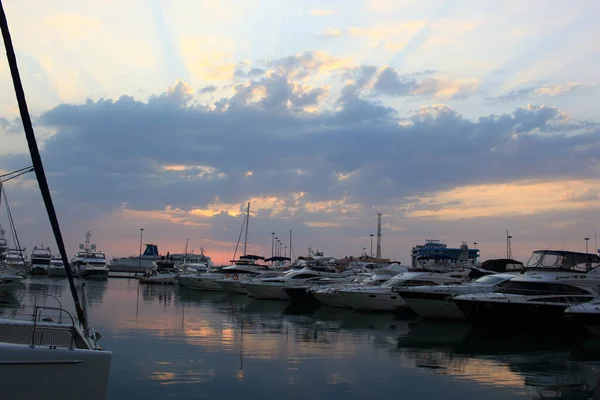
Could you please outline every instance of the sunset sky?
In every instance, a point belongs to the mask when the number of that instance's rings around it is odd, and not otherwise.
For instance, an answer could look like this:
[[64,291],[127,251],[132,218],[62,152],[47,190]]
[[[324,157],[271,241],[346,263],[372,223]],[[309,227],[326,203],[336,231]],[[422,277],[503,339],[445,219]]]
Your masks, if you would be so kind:
[[[600,1],[570,2],[547,0],[487,2],[483,1],[372,0],[320,1],[201,0],[187,1],[8,1],[4,2],[29,105],[64,234],[71,255],[90,229],[93,241],[111,257],[138,254],[140,228],[144,228],[144,242],[157,242],[161,251],[182,252],[188,237],[196,253],[201,245],[216,262],[225,262],[233,253],[242,223],[244,204],[251,201],[250,252],[271,256],[271,231],[286,239],[292,229],[296,255],[305,255],[310,245],[334,256],[357,255],[370,246],[370,233],[376,233],[377,213],[383,213],[383,255],[408,263],[411,246],[436,238],[453,247],[478,241],[484,259],[504,256],[506,230],[511,231],[514,257],[524,260],[537,248],[561,248],[584,251],[586,235],[592,251],[600,212],[600,41]],[[31,176],[5,185],[22,244],[29,250],[40,241],[55,247],[38,188]],[[0,92],[0,171],[14,170],[31,164],[6,63],[0,62],[0,74],[5,89]],[[5,210],[0,210],[0,224],[8,228]]]

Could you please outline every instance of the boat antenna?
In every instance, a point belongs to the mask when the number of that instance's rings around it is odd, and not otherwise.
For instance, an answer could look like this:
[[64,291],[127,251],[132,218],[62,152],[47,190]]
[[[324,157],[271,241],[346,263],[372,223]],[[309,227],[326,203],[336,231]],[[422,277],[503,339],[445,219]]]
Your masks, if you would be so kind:
[[1,0],[0,1],[0,26],[6,51],[7,58],[15,91],[17,101],[34,170],[50,222],[57,245],[67,276],[76,311],[80,321],[84,326],[86,322],[84,314],[75,286],[59,224],[46,177],[29,113],[23,88],[19,72],[15,53],[4,8]]

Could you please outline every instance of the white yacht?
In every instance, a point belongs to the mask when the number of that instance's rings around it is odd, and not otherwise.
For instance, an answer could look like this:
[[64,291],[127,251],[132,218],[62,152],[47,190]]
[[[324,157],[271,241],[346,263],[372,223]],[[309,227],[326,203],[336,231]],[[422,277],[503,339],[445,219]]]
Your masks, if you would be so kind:
[[227,292],[241,294],[249,294],[245,287],[247,283],[259,282],[266,279],[275,278],[282,276],[286,271],[270,270],[269,271],[263,272],[258,275],[254,276],[246,275],[241,278],[237,275],[230,276],[216,282],[224,288]]
[[26,266],[25,259],[23,255],[24,250],[12,249],[8,249],[3,262],[5,267],[6,268],[13,271],[17,273],[25,273]]
[[109,270],[106,264],[105,254],[101,251],[96,249],[96,244],[90,244],[90,239],[91,234],[88,230],[86,233],[86,239],[85,244],[80,244],[80,250],[71,262],[72,262],[73,266],[78,272],[79,276],[86,279],[108,279]]
[[139,280],[140,283],[153,284],[174,284],[178,276],[178,271],[175,267],[175,263],[167,257],[167,259],[154,262],[152,267],[149,268]]
[[397,269],[391,269],[385,268],[383,269],[376,269],[369,273],[360,273],[351,281],[347,283],[338,283],[322,287],[321,285],[312,287],[307,290],[322,304],[327,305],[332,307],[351,308],[351,306],[340,292],[342,290],[346,290],[359,287],[367,289],[377,287],[388,281],[394,276],[403,272],[407,272],[407,268]]
[[234,280],[241,280],[258,275],[263,272],[265,268],[255,263],[255,259],[262,259],[262,257],[248,255],[240,257],[240,260],[236,260],[234,265],[229,266],[217,269],[213,269],[203,273],[199,273],[183,274],[178,277],[178,283],[182,286],[194,290],[217,291],[226,291],[218,282],[224,279],[231,278]]
[[52,255],[49,247],[45,247],[42,245],[39,247],[35,245],[30,256],[30,261],[31,265],[29,271],[31,275],[48,275],[48,268],[52,258]]
[[286,289],[303,287],[306,290],[312,286],[311,282],[325,278],[329,278],[334,280],[341,279],[346,279],[356,274],[356,272],[351,270],[347,270],[339,272],[322,269],[315,269],[311,267],[305,267],[298,269],[292,269],[280,277],[268,278],[257,281],[251,281],[245,284],[245,288],[250,296],[260,299],[276,299],[289,300],[290,296]]
[[337,292],[344,298],[344,304],[359,310],[386,311],[393,311],[401,307],[405,306],[405,301],[394,291],[398,288],[412,286],[437,285],[455,284],[467,281],[469,279],[468,275],[470,271],[467,269],[462,270],[432,271],[420,270],[416,272],[405,272],[396,275],[386,282],[376,287],[366,287],[358,286],[347,289],[341,289]]
[[65,270],[63,260],[58,256],[52,258],[48,267],[48,274],[49,276],[58,277],[64,277],[67,275]]
[[454,297],[454,302],[470,322],[486,324],[541,324],[556,323],[563,320],[565,309],[570,306],[591,301],[597,298],[600,292],[600,256],[593,254],[552,250],[540,250],[534,252],[525,265],[524,272],[507,282],[499,289],[491,293],[468,294]]
[[403,299],[407,306],[420,316],[427,318],[454,319],[465,319],[464,315],[457,307],[452,300],[453,296],[459,295],[481,293],[490,293],[501,287],[504,283],[517,276],[515,273],[504,273],[500,274],[485,275],[473,281],[459,284],[403,287],[398,287],[394,290]]

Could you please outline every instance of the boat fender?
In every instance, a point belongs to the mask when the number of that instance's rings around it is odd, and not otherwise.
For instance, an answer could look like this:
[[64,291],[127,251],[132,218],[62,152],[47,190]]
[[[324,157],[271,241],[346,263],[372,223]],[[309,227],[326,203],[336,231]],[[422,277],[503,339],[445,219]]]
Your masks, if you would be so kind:
[[227,279],[231,277],[230,276],[229,274],[225,274],[227,275],[225,276]]
[[233,277],[234,280],[238,280],[238,275],[236,274],[234,274]]

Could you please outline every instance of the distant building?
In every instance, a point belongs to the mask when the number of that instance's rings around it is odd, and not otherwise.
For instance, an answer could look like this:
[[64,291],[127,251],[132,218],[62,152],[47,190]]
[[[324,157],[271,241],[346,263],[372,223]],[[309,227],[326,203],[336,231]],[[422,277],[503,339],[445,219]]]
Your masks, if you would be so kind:
[[[426,239],[425,244],[423,245],[417,245],[412,248],[411,255],[411,266],[416,267],[418,259],[447,260],[458,260],[460,257],[463,250],[459,247],[455,248],[448,248],[446,244],[442,243],[438,240],[434,240]],[[477,263],[479,256],[479,249],[468,249],[468,260],[473,264]]]

